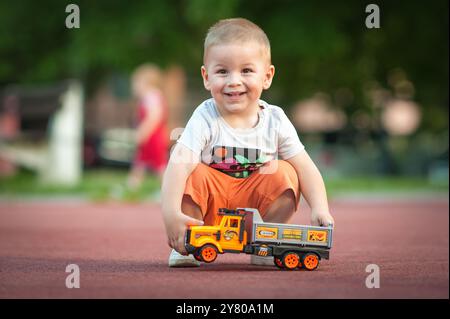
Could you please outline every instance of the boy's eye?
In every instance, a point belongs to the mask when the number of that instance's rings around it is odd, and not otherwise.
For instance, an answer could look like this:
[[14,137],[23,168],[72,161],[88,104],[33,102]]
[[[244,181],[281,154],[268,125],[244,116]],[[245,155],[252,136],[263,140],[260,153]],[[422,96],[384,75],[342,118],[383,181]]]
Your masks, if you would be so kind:
[[224,69],[220,69],[216,71],[216,73],[221,74],[225,74],[228,72]]
[[253,70],[249,68],[246,68],[241,71],[244,73],[249,73],[253,72]]

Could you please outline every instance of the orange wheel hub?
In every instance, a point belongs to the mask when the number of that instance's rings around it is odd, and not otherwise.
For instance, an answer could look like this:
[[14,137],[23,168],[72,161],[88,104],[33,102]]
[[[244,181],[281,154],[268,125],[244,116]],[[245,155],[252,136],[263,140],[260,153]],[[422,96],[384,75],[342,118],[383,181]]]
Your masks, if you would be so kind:
[[299,266],[300,260],[300,258],[298,254],[293,252],[289,252],[285,254],[283,258],[283,263],[286,268],[292,270]]
[[303,265],[306,269],[311,270],[313,270],[317,268],[319,263],[319,259],[317,255],[313,253],[308,253],[304,255],[303,260]]
[[201,256],[203,261],[207,263],[213,262],[216,259],[217,255],[217,249],[211,245],[205,245],[201,250]]

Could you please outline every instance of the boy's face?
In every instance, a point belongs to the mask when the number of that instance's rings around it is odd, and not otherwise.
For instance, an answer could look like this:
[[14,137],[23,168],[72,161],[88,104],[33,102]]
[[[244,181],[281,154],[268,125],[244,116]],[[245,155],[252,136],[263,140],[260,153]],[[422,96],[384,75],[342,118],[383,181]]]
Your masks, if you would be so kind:
[[230,115],[246,115],[250,112],[258,109],[258,101],[261,95],[263,89],[267,89],[270,87],[274,73],[274,66],[269,64],[268,58],[265,54],[260,44],[251,42],[245,44],[233,43],[227,44],[215,45],[209,48],[205,57],[205,64],[201,69],[203,79],[205,88],[210,91],[217,105],[223,116]]

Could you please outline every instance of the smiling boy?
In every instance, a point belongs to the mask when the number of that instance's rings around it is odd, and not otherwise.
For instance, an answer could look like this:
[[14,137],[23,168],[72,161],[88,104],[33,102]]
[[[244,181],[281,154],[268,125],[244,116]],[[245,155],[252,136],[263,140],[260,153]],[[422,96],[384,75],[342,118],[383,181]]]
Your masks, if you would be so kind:
[[211,92],[212,98],[205,101],[196,108],[172,152],[163,180],[162,189],[162,210],[169,244],[173,249],[169,258],[169,266],[196,266],[200,264],[190,255],[185,257],[184,236],[187,225],[213,224],[219,208],[253,207],[259,210],[264,221],[286,223],[297,210],[301,192],[311,208],[311,224],[327,226],[335,223],[329,211],[325,187],[320,173],[300,141],[294,127],[280,107],[271,105],[260,99],[262,91],[270,88],[276,70],[271,63],[270,43],[265,33],[255,24],[245,19],[235,18],[220,21],[210,28],[204,43],[204,65],[200,68],[205,88]]

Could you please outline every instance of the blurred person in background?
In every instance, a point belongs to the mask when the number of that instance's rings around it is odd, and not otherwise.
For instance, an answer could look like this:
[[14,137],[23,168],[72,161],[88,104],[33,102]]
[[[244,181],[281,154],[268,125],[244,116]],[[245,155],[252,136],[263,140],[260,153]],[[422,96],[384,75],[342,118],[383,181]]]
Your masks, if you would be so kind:
[[147,171],[154,173],[161,179],[167,163],[169,143],[167,130],[168,110],[167,101],[162,89],[163,75],[160,69],[156,66],[152,64],[144,64],[137,67],[132,75],[131,82],[131,86],[133,94],[138,100],[138,110],[137,115],[138,125],[136,131],[136,152],[128,178],[127,183],[128,189],[135,190],[141,186]]
[[5,143],[18,137],[20,129],[19,106],[18,97],[14,95],[7,95],[3,100],[2,109],[0,109],[0,177],[11,176],[15,174],[17,169],[16,165],[9,158],[3,154],[1,146]]

